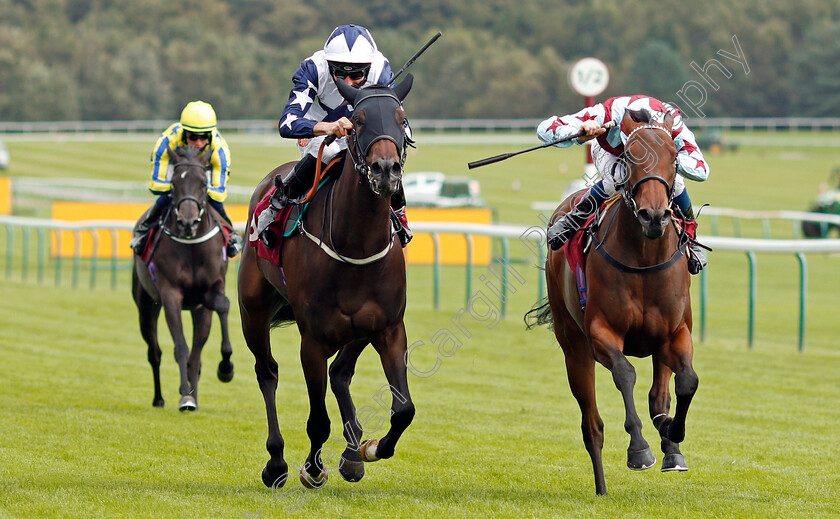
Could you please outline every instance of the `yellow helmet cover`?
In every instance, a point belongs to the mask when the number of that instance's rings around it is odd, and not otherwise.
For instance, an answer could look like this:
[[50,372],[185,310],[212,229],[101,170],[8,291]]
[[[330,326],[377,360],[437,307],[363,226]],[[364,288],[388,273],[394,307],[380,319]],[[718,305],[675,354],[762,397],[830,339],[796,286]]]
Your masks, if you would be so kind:
[[210,132],[216,129],[217,121],[216,113],[211,105],[203,101],[193,101],[186,105],[181,114],[180,122],[183,129],[197,133]]

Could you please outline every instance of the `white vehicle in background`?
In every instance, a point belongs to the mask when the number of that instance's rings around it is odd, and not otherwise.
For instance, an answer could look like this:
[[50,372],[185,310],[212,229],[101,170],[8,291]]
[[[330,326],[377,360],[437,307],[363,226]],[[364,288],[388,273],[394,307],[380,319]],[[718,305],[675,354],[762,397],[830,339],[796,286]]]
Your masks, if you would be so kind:
[[4,170],[8,168],[10,163],[10,154],[8,150],[1,140],[0,142],[0,169]]
[[402,182],[408,206],[417,207],[482,207],[487,204],[480,196],[480,185],[478,181],[465,177],[448,177],[442,172],[427,171],[404,174]]

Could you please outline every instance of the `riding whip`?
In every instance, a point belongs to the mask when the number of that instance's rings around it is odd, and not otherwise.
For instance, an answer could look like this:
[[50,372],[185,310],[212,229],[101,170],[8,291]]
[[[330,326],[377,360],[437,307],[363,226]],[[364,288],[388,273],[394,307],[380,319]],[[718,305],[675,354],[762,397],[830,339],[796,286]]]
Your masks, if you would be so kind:
[[[576,134],[541,145],[515,152],[507,153],[475,161],[468,163],[468,168],[471,169],[502,161],[515,156],[528,152],[549,147],[558,144],[572,140],[586,135],[586,132],[582,130]],[[616,123],[613,121],[609,121],[601,127],[607,129],[614,127]]]
[[443,34],[440,31],[435,35],[421,48],[412,56],[394,76],[391,81],[395,82],[398,77],[429,47]]

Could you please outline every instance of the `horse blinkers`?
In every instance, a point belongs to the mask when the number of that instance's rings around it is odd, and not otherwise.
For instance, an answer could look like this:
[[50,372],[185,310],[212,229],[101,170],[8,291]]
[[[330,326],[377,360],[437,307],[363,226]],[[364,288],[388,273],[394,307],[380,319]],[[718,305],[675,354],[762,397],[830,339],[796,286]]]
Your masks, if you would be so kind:
[[[354,126],[352,141],[348,152],[354,162],[356,171],[367,179],[370,189],[381,198],[388,198],[399,189],[407,150],[407,138],[404,127],[405,114],[400,104],[412,86],[413,76],[409,73],[405,80],[394,88],[377,85],[361,89],[353,88],[340,81],[335,82],[339,91],[354,107],[352,118]],[[389,147],[388,142],[393,143],[396,151],[396,156]]]

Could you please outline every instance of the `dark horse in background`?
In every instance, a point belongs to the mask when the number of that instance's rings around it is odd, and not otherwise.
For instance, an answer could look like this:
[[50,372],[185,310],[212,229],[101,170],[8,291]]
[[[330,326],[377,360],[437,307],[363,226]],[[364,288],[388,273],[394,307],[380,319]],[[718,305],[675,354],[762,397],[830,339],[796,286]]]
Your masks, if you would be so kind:
[[[627,463],[631,469],[640,470],[653,466],[656,460],[641,431],[642,424],[632,396],[637,374],[626,356],[652,357],[654,379],[649,395],[649,410],[654,426],[659,431],[664,458],[661,471],[688,470],[678,444],[684,440],[687,410],[698,385],[698,378],[693,368],[692,318],[684,240],[672,219],[671,205],[676,168],[676,149],[670,136],[671,120],[654,124],[647,113],[627,113],[621,126],[629,136],[625,148],[629,177],[621,190],[625,203],[617,202],[607,210],[602,224],[592,239],[592,249],[584,261],[589,300],[582,311],[574,272],[570,269],[563,249],[549,252],[545,268],[549,301],[528,313],[539,324],[552,323],[555,335],[564,352],[569,383],[581,410],[583,439],[593,465],[597,494],[606,494],[602,457],[604,425],[596,406],[594,365],[596,361],[610,370],[625,405],[625,429],[630,435]],[[674,417],[668,416],[671,398],[669,388],[671,373],[675,374],[676,411]],[[553,213],[552,222],[571,208],[572,195]]]
[[[233,377],[233,364],[229,361],[232,353],[228,327],[229,300],[225,295],[225,279],[228,263],[224,253],[224,236],[220,224],[221,218],[206,202],[207,179],[206,168],[212,150],[208,149],[199,155],[195,149],[188,147],[179,153],[169,147],[170,163],[174,165],[172,184],[172,202],[156,235],[149,240],[152,252],[147,261],[135,254],[134,262],[132,292],[138,309],[141,333],[148,346],[148,359],[152,367],[155,390],[153,405],[161,408],[164,404],[160,383],[160,369],[161,351],[157,337],[158,319],[162,306],[174,344],[174,354],[180,370],[180,411],[197,409],[197,388],[201,366],[201,351],[209,336],[213,311],[217,312],[221,321],[222,341],[221,347],[222,359],[216,372],[220,380],[228,383]],[[193,325],[193,345],[190,353],[184,334],[181,315],[183,309],[191,310]]]
[[[271,456],[261,474],[266,486],[282,487],[288,476],[288,466],[284,458],[284,442],[278,426],[275,395],[278,381],[278,366],[271,353],[270,328],[295,321],[301,336],[300,356],[308,392],[310,411],[306,429],[312,446],[299,476],[305,486],[312,488],[324,485],[328,474],[318,453],[330,436],[330,422],[325,403],[328,378],[340,410],[343,434],[348,444],[339,462],[339,472],[347,481],[358,481],[364,476],[364,462],[392,457],[398,440],[416,413],[408,391],[405,357],[407,346],[403,319],[406,302],[406,274],[403,254],[390,222],[390,197],[399,187],[405,155],[404,112],[401,105],[414,79],[410,75],[393,89],[377,85],[358,90],[336,81],[342,95],[353,107],[354,133],[348,137],[349,148],[339,177],[316,193],[303,217],[301,232],[283,240],[281,255],[282,269],[258,256],[256,247],[245,247],[241,261],[238,281],[242,326],[246,341],[255,358],[257,379],[265,401],[269,429],[266,447]],[[379,355],[393,398],[389,432],[379,441],[372,439],[361,443],[362,429],[348,388],[359,356],[367,344],[372,344]],[[251,233],[255,233],[254,207],[271,190],[276,175],[287,175],[295,163],[289,163],[272,170],[257,187],[250,202],[249,217]],[[337,354],[335,359],[328,368],[328,359]]]

